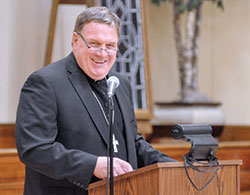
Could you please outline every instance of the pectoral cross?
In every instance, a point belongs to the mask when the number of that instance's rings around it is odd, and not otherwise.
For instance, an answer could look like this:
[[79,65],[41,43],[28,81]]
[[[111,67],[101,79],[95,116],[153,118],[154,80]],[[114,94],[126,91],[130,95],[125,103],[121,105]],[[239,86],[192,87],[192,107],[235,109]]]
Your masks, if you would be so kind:
[[119,144],[118,140],[115,139],[115,135],[113,133],[113,144],[114,152],[117,153],[118,153],[118,150],[117,145],[119,145]]

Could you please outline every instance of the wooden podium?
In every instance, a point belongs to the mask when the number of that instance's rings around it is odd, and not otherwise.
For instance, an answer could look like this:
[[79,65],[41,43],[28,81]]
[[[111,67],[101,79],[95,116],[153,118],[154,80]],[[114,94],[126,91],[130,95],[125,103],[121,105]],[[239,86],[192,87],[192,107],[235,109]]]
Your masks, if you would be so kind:
[[[220,161],[221,168],[218,170],[217,174],[211,182],[203,191],[199,191],[194,188],[188,178],[186,174],[184,164],[183,162],[172,163],[159,163],[145,167],[129,173],[115,177],[114,180],[114,195],[230,195],[240,195],[240,166],[243,162],[240,160],[226,160],[224,161]],[[208,173],[206,174],[197,172],[190,168],[187,169],[192,180],[198,188],[202,188],[206,182],[213,176],[213,173]],[[104,195],[106,188],[106,179],[98,182],[90,184],[88,189],[89,191],[89,195]],[[204,165],[196,165],[201,169],[206,168]]]

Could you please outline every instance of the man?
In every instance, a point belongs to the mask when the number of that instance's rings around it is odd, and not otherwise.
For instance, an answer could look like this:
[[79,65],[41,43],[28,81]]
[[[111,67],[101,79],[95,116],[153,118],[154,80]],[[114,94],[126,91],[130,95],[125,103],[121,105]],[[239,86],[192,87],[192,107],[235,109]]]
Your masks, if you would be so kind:
[[107,177],[108,129],[107,97],[106,93],[107,89],[106,79],[114,74],[120,81],[120,85],[117,89],[114,98],[115,119],[114,126],[114,139],[117,149],[114,153],[114,176],[126,173],[138,168],[158,162],[175,161],[166,155],[152,148],[142,137],[137,135],[137,129],[133,106],[131,89],[128,80],[115,73],[111,73],[110,70],[116,60],[117,46],[120,30],[120,19],[105,7],[92,7],[87,9],[79,15],[76,21],[72,39],[73,52],[63,59],[47,66],[33,73],[26,81],[21,92],[17,114],[16,125],[16,143],[20,159],[26,166],[26,172],[24,194],[29,195],[70,194],[74,195],[81,194],[87,194],[87,188],[90,183]]

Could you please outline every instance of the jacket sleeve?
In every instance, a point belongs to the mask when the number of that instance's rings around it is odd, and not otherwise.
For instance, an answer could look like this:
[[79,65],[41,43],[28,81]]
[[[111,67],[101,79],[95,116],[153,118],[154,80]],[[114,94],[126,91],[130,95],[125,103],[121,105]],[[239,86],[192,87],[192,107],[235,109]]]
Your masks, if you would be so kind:
[[138,135],[137,134],[136,141],[136,148],[137,152],[138,166],[139,168],[145,166],[153,164],[159,162],[178,162],[167,155],[163,153],[158,150],[154,149],[148,142],[144,140],[142,136]]
[[25,83],[21,91],[17,113],[15,135],[18,152],[20,159],[26,166],[35,171],[54,179],[66,179],[70,182],[77,185],[78,187],[87,188],[93,173],[96,164],[97,156],[78,150],[65,148],[64,145],[56,141],[56,137],[58,132],[57,123],[57,102],[52,85],[50,83],[48,78],[43,74],[36,72],[29,77]]

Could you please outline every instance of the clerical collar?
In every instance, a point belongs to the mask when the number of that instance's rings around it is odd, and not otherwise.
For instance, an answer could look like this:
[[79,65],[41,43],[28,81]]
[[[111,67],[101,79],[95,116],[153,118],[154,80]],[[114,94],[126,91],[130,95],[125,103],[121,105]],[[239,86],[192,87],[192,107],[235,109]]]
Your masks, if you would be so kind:
[[89,82],[95,84],[102,83],[106,83],[107,81],[108,76],[107,76],[100,80],[95,80],[91,78],[85,73],[84,73],[86,76]]

